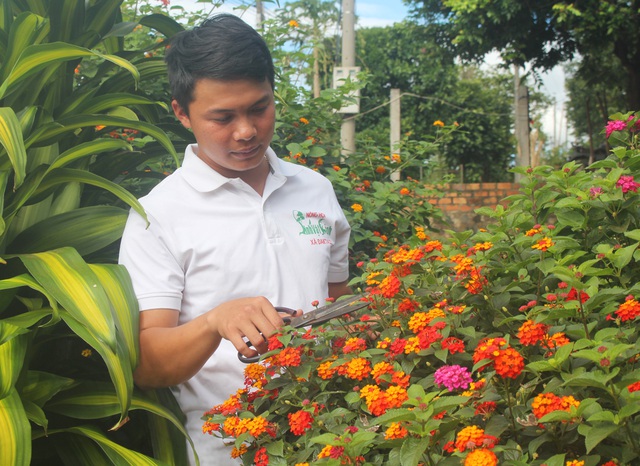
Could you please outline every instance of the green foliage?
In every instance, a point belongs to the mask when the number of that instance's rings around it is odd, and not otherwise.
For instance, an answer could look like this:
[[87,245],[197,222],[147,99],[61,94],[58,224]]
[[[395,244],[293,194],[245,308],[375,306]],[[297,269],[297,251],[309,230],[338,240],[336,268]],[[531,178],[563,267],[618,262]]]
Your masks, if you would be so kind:
[[489,1],[485,0],[471,2],[466,0],[411,0],[412,12],[416,19],[425,20],[438,36],[442,45],[446,47],[452,46],[463,59],[480,60],[490,52],[498,50],[506,63],[522,65],[528,63],[536,70],[548,70],[578,55],[594,59],[606,51],[613,54],[626,75],[627,86],[626,99],[627,108],[638,108],[640,104],[640,92],[636,84],[640,70],[638,56],[640,49],[638,10],[636,4],[620,0],[609,2],[590,1],[578,3],[571,1],[536,2],[522,2],[518,0]]
[[[33,2],[3,1],[0,41],[0,193],[0,361],[0,415],[4,427],[0,442],[0,463],[4,465],[54,464],[183,464],[184,440],[186,434],[174,409],[165,408],[154,395],[134,391],[132,374],[138,358],[138,306],[125,269],[115,264],[118,242],[130,207],[145,215],[133,194],[123,188],[142,166],[166,154],[177,164],[177,153],[168,134],[157,124],[168,108],[140,90],[140,84],[165,70],[161,61],[149,61],[144,50],[125,49],[123,37],[137,27],[137,23],[122,23],[119,0]],[[169,36],[182,27],[168,18],[154,15],[140,18],[139,22]],[[178,436],[179,440],[152,451],[147,424],[152,423],[155,437]],[[152,413],[150,422],[143,411]]]
[[524,179],[520,193],[506,199],[509,206],[479,209],[493,221],[479,232],[450,232],[448,241],[437,241],[423,234],[403,238],[405,243],[362,266],[362,275],[351,282],[362,289],[371,305],[368,312],[303,332],[289,327],[271,338],[263,362],[246,367],[247,383],[223,404],[215,407],[202,419],[209,433],[231,440],[246,464],[295,464],[450,465],[459,464],[557,466],[636,464],[640,456],[640,384],[638,324],[640,317],[640,252],[639,181],[640,174],[639,117],[628,114],[615,114],[606,131],[613,148],[609,157],[585,170],[570,162],[558,170],[548,166],[520,169]]

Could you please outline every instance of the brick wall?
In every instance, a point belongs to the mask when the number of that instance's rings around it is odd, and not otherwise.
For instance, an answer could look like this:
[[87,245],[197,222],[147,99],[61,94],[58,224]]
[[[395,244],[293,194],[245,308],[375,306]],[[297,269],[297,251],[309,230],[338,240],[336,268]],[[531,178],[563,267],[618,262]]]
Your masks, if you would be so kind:
[[474,210],[480,207],[494,207],[506,197],[519,193],[520,183],[469,183],[447,184],[439,188],[446,193],[442,198],[430,200],[431,203],[441,209],[445,217],[450,224],[438,226],[457,231],[462,231],[470,229],[475,230],[486,225],[488,219],[475,213]]

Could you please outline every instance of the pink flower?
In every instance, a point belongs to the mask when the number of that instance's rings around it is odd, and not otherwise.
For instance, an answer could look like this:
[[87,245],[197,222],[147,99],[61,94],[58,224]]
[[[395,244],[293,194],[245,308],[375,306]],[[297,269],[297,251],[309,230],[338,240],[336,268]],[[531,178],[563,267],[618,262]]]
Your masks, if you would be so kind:
[[457,389],[467,389],[472,381],[471,375],[467,368],[457,365],[452,365],[448,366],[444,366],[435,371],[434,375],[436,384],[440,386],[443,385],[450,391]]
[[590,197],[592,198],[596,198],[601,194],[603,193],[603,189],[600,187],[591,187],[590,190]]
[[611,134],[615,131],[621,131],[626,129],[626,122],[621,120],[614,120],[608,122],[606,128],[606,138],[609,138]]
[[616,186],[621,188],[623,193],[627,193],[629,191],[637,192],[638,187],[640,187],[639,183],[635,182],[633,176],[623,175],[617,180]]

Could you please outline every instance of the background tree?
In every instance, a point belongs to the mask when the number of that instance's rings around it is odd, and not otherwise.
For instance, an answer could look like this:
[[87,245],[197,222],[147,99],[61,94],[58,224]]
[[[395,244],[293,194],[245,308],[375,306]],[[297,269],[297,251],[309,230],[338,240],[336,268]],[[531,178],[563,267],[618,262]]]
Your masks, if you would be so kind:
[[605,2],[598,0],[590,0],[578,3],[571,1],[533,2],[522,2],[518,0],[505,0],[498,2],[487,0],[474,1],[458,0],[406,0],[414,18],[425,22],[427,26],[437,32],[439,43],[446,47],[453,47],[463,59],[482,60],[488,53],[498,50],[506,63],[521,65],[529,64],[535,70],[548,70],[563,62],[580,57],[598,56],[608,48],[624,70],[626,83],[625,100],[629,110],[640,108],[640,9],[637,1],[613,0]]
[[[457,65],[452,51],[439,45],[429,28],[408,22],[384,28],[362,28],[357,31],[357,61],[367,73],[367,84],[361,91],[361,114],[357,116],[357,132],[360,139],[369,139],[378,147],[389,147],[389,107],[379,105],[389,100],[390,89],[397,88],[401,91],[402,132],[410,139],[422,139],[429,135],[435,135],[441,124],[451,125],[455,123],[460,129],[454,138],[446,144],[440,157],[450,171],[455,171],[458,181],[502,181],[512,178],[507,171],[514,154],[514,144],[512,136],[513,88],[508,75],[493,71],[484,71],[476,67]],[[418,177],[419,167],[402,173]]]

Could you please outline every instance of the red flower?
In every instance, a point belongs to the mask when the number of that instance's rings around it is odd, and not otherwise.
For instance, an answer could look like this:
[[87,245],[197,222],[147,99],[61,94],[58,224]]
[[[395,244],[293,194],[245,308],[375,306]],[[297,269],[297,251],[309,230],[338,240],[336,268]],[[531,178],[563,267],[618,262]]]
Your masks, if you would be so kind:
[[303,435],[306,431],[312,427],[313,420],[313,416],[308,411],[300,410],[293,413],[289,413],[288,416],[290,429],[293,434],[298,436]]

